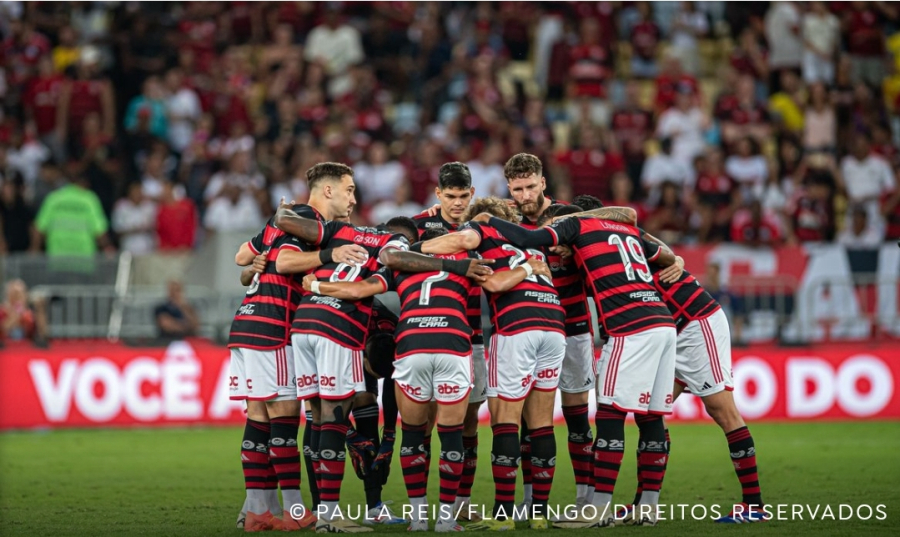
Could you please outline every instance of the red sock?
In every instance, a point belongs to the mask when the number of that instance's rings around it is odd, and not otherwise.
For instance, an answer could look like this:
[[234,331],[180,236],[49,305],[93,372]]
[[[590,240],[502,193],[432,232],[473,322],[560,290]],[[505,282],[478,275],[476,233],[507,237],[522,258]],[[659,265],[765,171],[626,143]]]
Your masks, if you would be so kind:
[[404,482],[410,499],[425,497],[427,492],[427,458],[424,450],[425,432],[426,424],[411,425],[401,421],[401,428],[402,434],[401,438],[400,459]]
[[533,500],[534,512],[538,515],[547,516],[546,509],[555,472],[556,444],[553,426],[548,426],[535,429],[530,431],[532,453],[531,457],[533,472]]
[[273,467],[278,477],[278,482],[285,500],[285,504],[289,506],[298,503],[303,503],[300,496],[301,468],[297,438],[299,430],[299,417],[295,416],[290,417],[277,417],[271,419],[271,438],[269,448],[269,452]]
[[514,424],[497,424],[492,427],[493,436],[492,457],[492,472],[495,485],[495,503],[492,513],[493,518],[505,519],[512,516],[515,498],[516,479],[518,466],[516,462],[520,455],[520,449],[518,445],[518,426]]
[[566,421],[568,430],[568,449],[573,467],[576,485],[591,486],[593,481],[593,457],[592,450],[593,440],[588,415],[588,404],[562,407],[564,417]]
[[321,428],[319,448],[320,496],[321,503],[332,502],[336,504],[339,500],[341,484],[344,476],[346,457],[345,441],[348,427],[346,423],[331,423],[322,423]]
[[595,504],[601,505],[610,502],[617,479],[624,453],[624,425],[626,414],[608,405],[599,405],[595,417],[597,429],[596,439],[594,447],[594,458]]
[[269,423],[246,419],[244,435],[242,441],[241,458],[246,490],[256,489],[260,490],[270,488],[268,479],[271,467],[267,448],[271,429]]

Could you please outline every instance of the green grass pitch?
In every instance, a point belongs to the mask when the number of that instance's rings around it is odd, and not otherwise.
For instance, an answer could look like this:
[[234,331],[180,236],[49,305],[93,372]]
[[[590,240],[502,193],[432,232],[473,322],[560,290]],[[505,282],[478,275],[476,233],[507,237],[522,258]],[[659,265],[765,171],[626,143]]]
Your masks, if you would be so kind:
[[[241,428],[201,428],[110,430],[78,430],[0,434],[0,535],[239,535],[234,522],[245,495],[238,456]],[[750,425],[757,445],[764,497],[769,504],[830,504],[837,514],[838,504],[885,504],[887,519],[866,521],[788,520],[741,526],[721,526],[707,521],[682,520],[662,522],[658,528],[617,527],[606,530],[561,530],[577,535],[609,530],[618,534],[652,532],[658,535],[896,535],[900,534],[900,424],[888,422],[843,422],[839,423],[790,423]],[[672,424],[672,454],[662,493],[662,503],[729,506],[739,499],[739,486],[728,458],[724,437],[714,425]],[[565,426],[556,427],[560,455],[551,503],[569,504],[574,497],[574,485],[565,442]],[[489,505],[493,488],[490,472],[490,429],[482,428],[479,467],[472,499]],[[634,449],[638,430],[631,424],[627,429],[628,446],[614,501],[623,504],[631,500],[635,481]],[[406,500],[399,464],[397,456],[384,497],[400,505]],[[362,486],[349,467],[343,485],[342,503],[356,504],[364,500]],[[437,469],[433,466],[428,497],[437,499]],[[405,525],[377,529],[381,532],[406,533]],[[522,523],[517,529],[531,533]]]

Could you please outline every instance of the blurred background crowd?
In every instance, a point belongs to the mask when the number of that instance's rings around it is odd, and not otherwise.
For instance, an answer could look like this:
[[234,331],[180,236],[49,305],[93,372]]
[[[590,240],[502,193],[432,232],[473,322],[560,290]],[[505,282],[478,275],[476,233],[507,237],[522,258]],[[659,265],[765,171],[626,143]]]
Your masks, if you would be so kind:
[[282,198],[305,199],[305,170],[318,161],[336,160],[354,166],[359,195],[356,222],[375,224],[397,214],[412,215],[433,203],[439,165],[452,159],[469,163],[477,194],[507,196],[501,165],[512,153],[531,152],[542,158],[551,195],[564,200],[581,193],[636,208],[646,229],[675,244],[734,242],[760,246],[834,240],[863,249],[900,236],[900,143],[900,5],[888,2],[536,2],[348,2],[326,3],[298,2],[0,2],[0,215],[2,252],[37,251],[70,256],[117,250],[138,254],[191,250],[215,232],[258,229]]

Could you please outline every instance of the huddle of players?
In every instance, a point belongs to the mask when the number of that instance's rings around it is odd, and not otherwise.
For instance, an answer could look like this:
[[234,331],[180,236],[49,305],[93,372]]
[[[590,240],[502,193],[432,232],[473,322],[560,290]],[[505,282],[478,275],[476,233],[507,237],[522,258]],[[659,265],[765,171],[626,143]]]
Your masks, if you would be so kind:
[[[477,409],[487,397],[493,433],[491,456],[496,499],[491,517],[468,526],[469,530],[511,530],[517,468],[522,464],[530,528],[548,528],[547,502],[555,471],[556,449],[551,413],[557,387],[561,389],[579,506],[595,505],[597,516],[580,515],[554,524],[558,527],[600,527],[615,524],[608,507],[624,453],[624,423],[627,412],[634,412],[641,436],[638,452],[639,490],[634,514],[618,513],[638,524],[656,524],[655,511],[639,507],[656,505],[668,458],[668,438],[662,419],[685,386],[703,399],[708,411],[725,432],[747,505],[761,506],[752,438],[736,410],[730,392],[730,340],[723,312],[666,246],[635,227],[633,210],[603,207],[595,198],[580,196],[573,206],[558,205],[542,194],[546,185],[538,157],[522,153],[509,159],[504,170],[519,215],[503,200],[482,197],[469,206],[474,193],[467,167],[459,162],[443,165],[436,194],[442,203],[436,215],[393,219],[380,229],[354,227],[344,222],[354,204],[352,170],[340,164],[322,163],[308,170],[311,195],[308,206],[282,206],[263,232],[243,246],[235,261],[249,267],[241,278],[253,279],[232,331],[232,397],[248,399],[248,421],[241,450],[248,495],[245,529],[297,529],[315,524],[318,532],[371,532],[339,514],[337,501],[345,463],[349,413],[355,394],[366,392],[365,373],[377,361],[381,376],[393,375],[401,419],[401,466],[411,505],[424,506],[430,456],[430,430],[436,423],[440,440],[440,502],[435,531],[461,531],[477,461]],[[402,302],[394,336],[395,356],[363,359],[375,295],[396,289]],[[296,399],[311,401],[312,423],[309,445],[321,516],[289,513],[289,505],[300,504],[297,438],[300,406]],[[349,444],[379,451],[378,493],[391,455],[396,414],[385,411],[385,445],[378,448],[362,439],[348,439]],[[586,294],[592,292],[607,343],[595,364]],[[481,340],[480,305],[482,288],[490,306],[493,334],[487,357]],[[597,381],[597,440],[592,438],[587,409],[587,394]],[[760,519],[746,509],[722,521],[749,522]],[[410,530],[428,530],[428,522],[415,509]],[[281,519],[271,514],[278,511],[275,482],[282,488],[285,508]],[[302,294],[290,274],[305,274]],[[376,406],[375,434],[363,435],[378,442]],[[384,507],[368,496],[368,507]]]

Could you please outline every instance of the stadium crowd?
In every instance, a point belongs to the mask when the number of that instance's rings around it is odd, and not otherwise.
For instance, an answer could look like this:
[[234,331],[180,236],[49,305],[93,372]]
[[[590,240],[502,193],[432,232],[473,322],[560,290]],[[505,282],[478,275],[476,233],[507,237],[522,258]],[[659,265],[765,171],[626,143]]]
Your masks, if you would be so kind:
[[[546,161],[550,193],[560,200],[584,193],[636,208],[647,229],[673,244],[725,241],[772,244],[835,240],[865,247],[900,235],[900,189],[896,188],[900,134],[900,9],[888,2],[782,2],[354,3],[233,3],[3,2],[0,6],[0,97],[1,251],[41,251],[68,255],[118,249],[139,253],[192,249],[210,232],[259,228],[283,196],[301,201],[307,196],[304,173],[315,162],[338,161],[354,166],[360,201],[354,222],[375,224],[398,214],[411,215],[432,204],[439,165],[452,159],[468,163],[478,195],[507,195],[501,165],[509,155],[527,151]],[[77,231],[48,209],[81,202]]]

